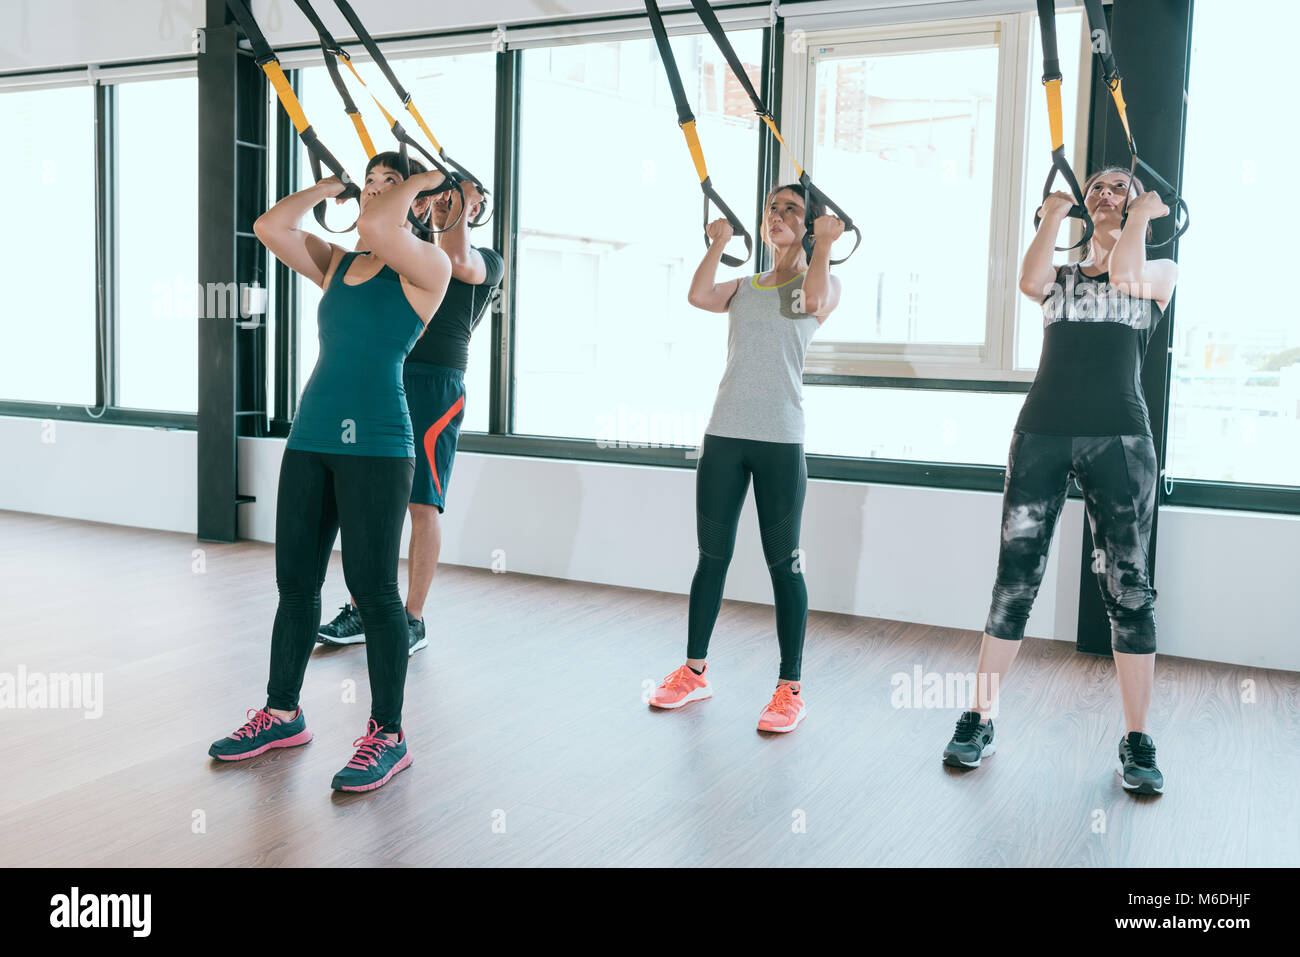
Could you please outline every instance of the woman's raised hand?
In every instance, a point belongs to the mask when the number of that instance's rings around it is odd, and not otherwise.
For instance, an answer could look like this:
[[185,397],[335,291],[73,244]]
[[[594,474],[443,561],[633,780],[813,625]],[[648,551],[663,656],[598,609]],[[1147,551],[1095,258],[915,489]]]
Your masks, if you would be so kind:
[[816,217],[813,224],[813,235],[815,241],[825,241],[831,244],[844,233],[844,223],[840,218],[829,213]]
[[347,188],[337,175],[332,175],[321,180],[316,184],[316,188],[321,189],[325,194],[325,198],[336,198],[336,202],[344,202],[340,199],[337,199]]
[[423,192],[437,189],[442,186],[446,179],[445,174],[437,170],[433,170],[424,172],[412,174],[409,181],[414,183],[419,186],[419,191]]
[[706,233],[711,245],[720,243],[724,245],[734,236],[734,230],[727,218],[719,218],[707,224]]
[[1054,218],[1063,220],[1067,217],[1070,210],[1075,204],[1073,196],[1065,191],[1055,191],[1045,198],[1038,211],[1040,218],[1044,220]]
[[1128,204],[1128,215],[1144,215],[1149,219],[1157,219],[1169,214],[1169,208],[1154,191],[1145,191]]

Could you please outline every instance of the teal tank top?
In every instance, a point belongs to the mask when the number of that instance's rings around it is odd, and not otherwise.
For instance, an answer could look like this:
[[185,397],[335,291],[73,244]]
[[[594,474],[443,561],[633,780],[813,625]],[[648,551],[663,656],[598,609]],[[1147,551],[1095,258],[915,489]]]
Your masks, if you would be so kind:
[[403,361],[426,327],[405,296],[398,274],[386,264],[372,279],[353,287],[342,282],[357,253],[344,254],[321,300],[318,312],[319,357],[303,393],[285,448],[306,451],[367,456],[414,457],[413,433],[402,379]]

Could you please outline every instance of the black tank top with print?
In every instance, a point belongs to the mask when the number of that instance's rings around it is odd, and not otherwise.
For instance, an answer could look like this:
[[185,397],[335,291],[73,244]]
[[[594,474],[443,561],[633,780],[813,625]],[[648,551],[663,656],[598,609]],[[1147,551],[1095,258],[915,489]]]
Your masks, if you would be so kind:
[[1152,333],[1163,314],[1155,302],[1121,293],[1110,285],[1107,272],[1093,277],[1084,275],[1076,262],[1059,267],[1052,291],[1043,301],[1044,337],[1038,370],[1015,427],[1024,432],[1071,435],[1127,435],[1152,433],[1140,379],[1143,357]]

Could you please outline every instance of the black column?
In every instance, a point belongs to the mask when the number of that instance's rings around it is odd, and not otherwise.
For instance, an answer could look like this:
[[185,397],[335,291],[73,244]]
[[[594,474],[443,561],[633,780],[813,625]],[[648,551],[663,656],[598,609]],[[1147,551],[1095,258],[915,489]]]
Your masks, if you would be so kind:
[[[772,267],[770,250],[761,240],[764,219],[766,215],[765,203],[767,190],[778,182],[781,158],[780,148],[763,123],[758,121],[756,130],[758,141],[758,180],[756,186],[756,215],[753,226],[756,245],[753,269],[761,273]],[[784,40],[784,20],[778,17],[775,24],[763,30],[763,44],[760,77],[760,95],[780,129]],[[810,143],[802,151],[805,159],[812,151]]]
[[[1141,157],[1181,190],[1183,137],[1191,26],[1191,4],[1185,0],[1119,0],[1111,8],[1110,35],[1121,76],[1129,120]],[[1175,297],[1149,343],[1141,378],[1162,475],[1165,466],[1172,337]],[[1093,541],[1089,524],[1084,521],[1077,638],[1078,651],[1101,655],[1111,655],[1110,627],[1092,564]],[[1107,165],[1130,166],[1126,137],[1094,56],[1089,171]],[[1155,242],[1166,240],[1174,231],[1173,209],[1170,215],[1153,223]],[[1149,547],[1149,564],[1154,581],[1158,506]],[[1176,245],[1150,253],[1153,258],[1176,258]],[[1157,494],[1157,504],[1164,498],[1163,487]]]
[[[199,201],[198,280],[203,291],[233,281],[236,275],[235,210],[236,167],[235,128],[238,56],[236,27],[225,25],[225,4],[216,0],[209,0],[203,51],[197,60],[198,78],[199,143],[198,147]],[[234,542],[237,536],[236,489],[235,361],[236,357],[235,317],[208,317],[206,293],[198,324],[197,536],[202,541]]]

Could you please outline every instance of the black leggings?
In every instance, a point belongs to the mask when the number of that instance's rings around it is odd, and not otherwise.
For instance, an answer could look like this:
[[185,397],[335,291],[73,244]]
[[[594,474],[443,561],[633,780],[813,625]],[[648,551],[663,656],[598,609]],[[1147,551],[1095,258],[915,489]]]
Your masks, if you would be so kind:
[[296,708],[307,665],[316,641],[321,619],[321,592],[336,535],[341,529],[344,577],[363,621],[372,701],[371,716],[387,733],[399,733],[409,647],[408,620],[397,585],[400,542],[414,474],[414,458],[315,453],[292,449],[284,452],[279,478],[276,525],[276,580],[280,598],[272,633],[268,707],[291,711]]
[[1072,477],[1078,478],[1094,540],[1093,566],[1111,624],[1113,651],[1144,655],[1155,651],[1154,592],[1150,582],[1148,552],[1156,499],[1157,459],[1150,435],[1075,436],[1017,432],[1013,435],[1005,484],[1001,540],[996,584],[985,632],[994,638],[1020,640],[1044,573],[1051,541]]
[[803,573],[803,555],[798,551],[801,515],[808,480],[802,445],[731,438],[705,434],[697,467],[697,529],[699,560],[690,592],[687,658],[705,659],[709,640],[720,609],[727,570],[733,553],[740,515],[752,474],[762,543],[772,582],[781,657],[780,679],[799,680],[807,613],[807,593]]

